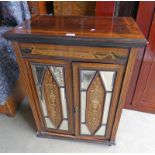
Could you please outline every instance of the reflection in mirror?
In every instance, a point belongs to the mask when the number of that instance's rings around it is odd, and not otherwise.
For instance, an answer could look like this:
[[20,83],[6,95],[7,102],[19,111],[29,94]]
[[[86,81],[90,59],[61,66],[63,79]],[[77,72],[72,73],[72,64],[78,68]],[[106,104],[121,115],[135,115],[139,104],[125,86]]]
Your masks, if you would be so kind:
[[48,117],[45,117],[45,121],[46,125],[47,128],[51,128],[56,129],[55,127],[52,123]]
[[104,136],[106,131],[106,125],[102,125],[97,131],[95,134],[96,135],[100,136]]
[[81,121],[82,123],[86,122],[85,115],[86,115],[85,111],[86,113],[86,91],[81,91]]
[[81,124],[81,134],[86,135],[91,135],[90,131],[89,130],[86,125],[87,124]]
[[68,116],[67,115],[67,106],[66,99],[65,88],[60,88],[61,104],[62,102],[63,116],[66,120]]
[[96,72],[97,71],[87,70],[81,70],[80,72],[81,76],[80,74],[81,80],[81,89],[86,90],[88,87]]
[[101,77],[106,89],[106,91],[112,91],[113,87],[114,80],[115,76],[115,72],[113,71],[100,71],[100,73]]
[[[38,65],[38,64],[33,65],[33,72],[34,72],[36,79],[37,83],[41,84],[44,72],[44,74],[45,66],[44,65]],[[35,71],[35,72],[34,72]]]
[[63,120],[59,128],[61,130],[68,130],[68,120]]
[[104,108],[102,122],[102,124],[107,124],[108,116],[110,105],[112,95],[113,94],[109,92],[109,94],[107,91],[106,96]]
[[[56,129],[54,125],[52,123],[48,117],[45,117],[45,119],[46,127],[50,129]],[[68,120],[63,120],[59,128],[61,130],[68,130]]]
[[63,71],[63,67],[56,67],[50,66],[50,68],[53,74],[59,85],[60,86],[64,86],[64,78]]
[[44,97],[43,92],[42,86],[36,86],[38,95],[40,102],[41,107],[43,115],[43,116],[47,116],[47,114],[48,116],[47,111],[46,105],[43,95]]

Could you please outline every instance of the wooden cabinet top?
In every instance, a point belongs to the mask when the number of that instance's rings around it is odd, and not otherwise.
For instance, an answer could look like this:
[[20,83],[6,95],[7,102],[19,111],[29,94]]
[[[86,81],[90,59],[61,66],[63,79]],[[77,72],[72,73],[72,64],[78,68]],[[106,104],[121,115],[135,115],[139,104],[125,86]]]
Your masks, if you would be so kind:
[[40,16],[40,17],[28,21],[14,28],[8,32],[3,35],[6,38],[10,40],[14,40],[22,42],[27,42],[50,43],[57,44],[72,45],[95,46],[101,46],[134,47],[138,47],[146,45],[146,40],[133,19],[129,17],[107,17],[97,16],[99,17],[93,16]]

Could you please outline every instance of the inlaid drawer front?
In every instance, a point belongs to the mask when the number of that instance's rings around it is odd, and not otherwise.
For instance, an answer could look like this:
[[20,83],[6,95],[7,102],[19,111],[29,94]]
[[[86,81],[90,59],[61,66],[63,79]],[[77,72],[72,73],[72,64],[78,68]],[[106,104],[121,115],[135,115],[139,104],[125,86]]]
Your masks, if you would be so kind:
[[[79,63],[75,63],[73,64],[74,72],[74,88],[75,88],[74,92],[78,94],[75,98],[76,103],[76,107],[78,110],[76,119],[77,117],[76,124],[76,135],[79,136],[84,136],[98,138],[109,138],[112,122],[114,118],[114,114],[116,109],[119,92],[120,89],[123,72],[123,67],[120,65],[101,64]],[[108,121],[111,120],[111,122]]]
[[53,57],[59,59],[71,59],[75,61],[81,60],[86,61],[95,61],[109,63],[125,63],[127,60],[129,49],[121,48],[110,48],[90,47],[82,46],[84,47],[78,46],[68,46],[56,45],[38,44],[33,44],[21,43],[20,45],[23,58],[24,57],[40,57],[38,56],[45,57]]
[[[40,107],[44,123],[45,123],[45,128],[51,130],[57,130],[57,132],[61,131],[68,132],[72,129],[71,123],[71,113],[70,102],[68,97],[69,93],[66,89],[68,89],[68,85],[66,81],[65,83],[66,77],[66,70],[68,70],[65,65],[59,65],[51,62],[50,64],[46,63],[36,62],[34,61],[30,63],[32,70],[32,75],[35,83],[35,87],[37,94],[39,102],[38,101]],[[70,116],[69,118],[69,114],[70,112]]]

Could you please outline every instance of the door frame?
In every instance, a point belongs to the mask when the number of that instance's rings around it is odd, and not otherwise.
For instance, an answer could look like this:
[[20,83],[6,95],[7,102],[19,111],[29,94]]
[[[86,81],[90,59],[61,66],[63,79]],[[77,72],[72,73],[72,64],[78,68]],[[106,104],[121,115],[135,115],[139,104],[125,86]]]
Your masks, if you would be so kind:
[[[32,90],[35,102],[35,107],[37,110],[38,116],[39,114],[41,124],[43,131],[52,132],[58,134],[63,134],[74,135],[74,128],[73,111],[74,113],[73,105],[73,101],[72,96],[74,96],[69,94],[72,94],[72,86],[71,81],[72,81],[71,67],[71,63],[67,61],[61,60],[55,60],[51,59],[49,60],[41,59],[28,58],[24,59],[24,60],[27,70],[28,76],[30,80],[29,79],[31,86],[31,90]],[[42,109],[39,103],[40,103],[38,95],[36,88],[35,83],[33,76],[33,73],[31,65],[32,64],[34,63],[39,64],[53,65],[52,64],[55,66],[59,66],[64,67],[64,77],[66,93],[66,99],[68,104],[67,108],[68,118],[68,131],[63,130],[53,129],[46,128],[46,124],[44,118],[43,119]],[[33,111],[33,108],[32,109]]]
[[[111,135],[113,125],[116,111],[119,99],[120,92],[122,84],[123,79],[123,75],[125,66],[118,64],[113,64],[95,63],[83,63],[73,62],[72,64],[73,72],[73,76],[74,94],[74,106],[76,110],[75,117],[75,136],[81,138],[92,139],[96,139],[109,140]],[[99,70],[116,71],[115,86],[112,94],[109,112],[110,116],[108,116],[108,119],[106,132],[105,136],[93,136],[80,135],[80,75],[79,73],[80,69],[86,69]]]

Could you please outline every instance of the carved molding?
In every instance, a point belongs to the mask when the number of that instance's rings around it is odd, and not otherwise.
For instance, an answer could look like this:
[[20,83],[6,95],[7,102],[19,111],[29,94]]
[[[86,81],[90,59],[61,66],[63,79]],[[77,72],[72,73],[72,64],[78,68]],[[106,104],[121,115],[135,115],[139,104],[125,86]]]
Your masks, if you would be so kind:
[[49,68],[47,67],[44,75],[43,82],[43,87],[45,95],[45,100],[47,108],[48,115],[51,121],[56,128],[60,128],[59,127],[63,119],[61,103],[61,101],[59,87],[54,78]]
[[107,59],[108,58],[114,60],[122,60],[126,61],[128,59],[126,57],[120,56],[114,53],[114,52],[110,52],[106,54],[100,53],[95,53],[94,56],[95,57],[98,59]]
[[96,132],[101,125],[102,123],[102,118],[104,105],[104,101],[106,93],[104,86],[102,82],[102,80],[99,74],[100,73],[97,73],[94,78],[88,89],[87,93],[87,97],[86,114],[86,124],[90,132],[93,134]]

